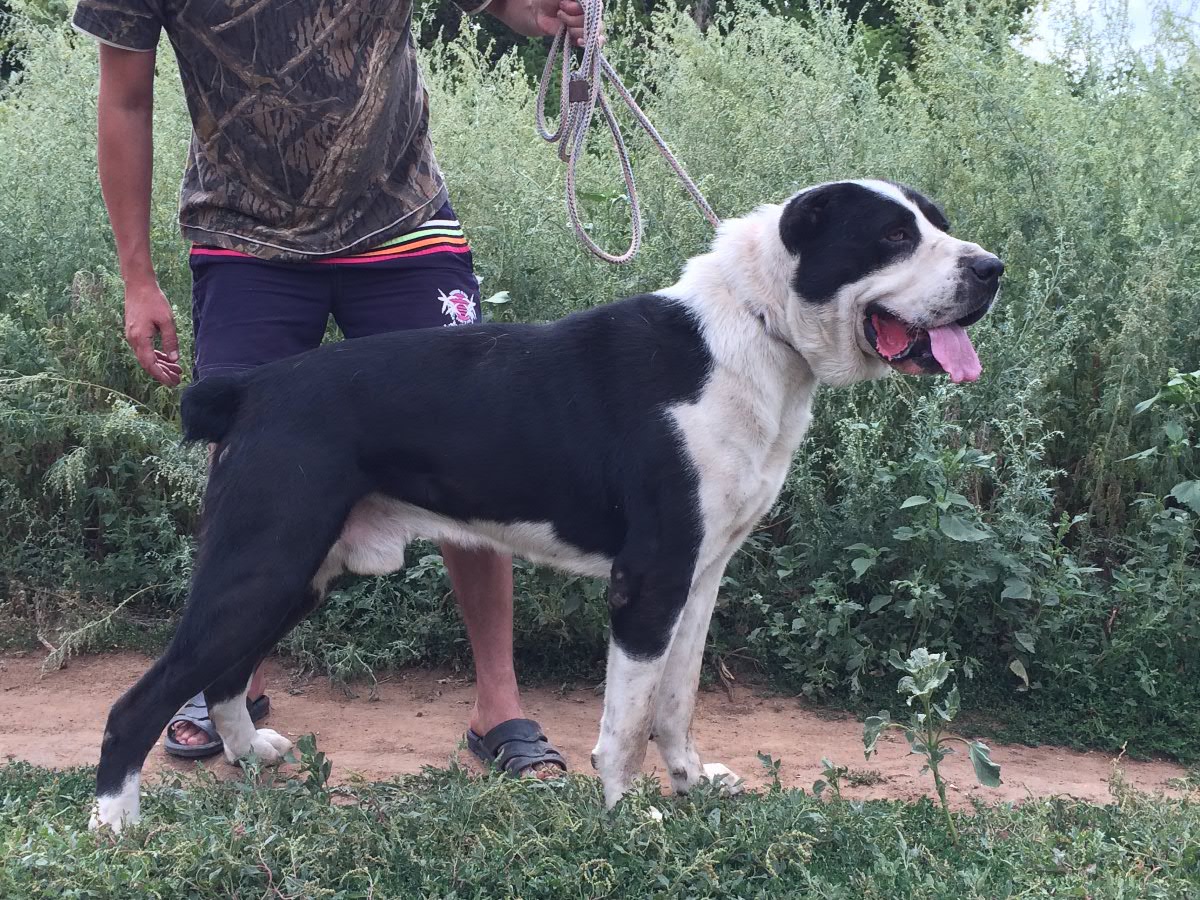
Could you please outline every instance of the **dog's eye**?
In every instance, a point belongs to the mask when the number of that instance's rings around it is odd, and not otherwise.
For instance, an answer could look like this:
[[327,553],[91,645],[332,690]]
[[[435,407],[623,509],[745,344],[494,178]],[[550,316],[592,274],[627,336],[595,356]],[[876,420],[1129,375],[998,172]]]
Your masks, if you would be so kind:
[[905,228],[897,228],[885,235],[885,239],[890,242],[897,243],[906,242],[912,239],[909,230]]

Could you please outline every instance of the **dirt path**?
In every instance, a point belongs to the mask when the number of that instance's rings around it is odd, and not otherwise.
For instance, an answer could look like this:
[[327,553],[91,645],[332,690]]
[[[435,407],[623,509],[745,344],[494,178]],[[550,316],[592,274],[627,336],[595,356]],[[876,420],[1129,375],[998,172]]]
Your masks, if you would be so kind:
[[[473,702],[473,686],[463,678],[423,671],[404,672],[379,685],[373,701],[364,685],[353,699],[323,678],[293,679],[281,664],[268,664],[267,685],[275,708],[266,724],[291,738],[312,731],[334,764],[334,781],[354,771],[373,780],[418,771],[425,765],[443,766],[455,752]],[[701,694],[694,729],[705,759],[723,762],[755,788],[769,781],[755,753],[761,751],[781,760],[784,783],[809,788],[819,775],[822,756],[856,771],[874,770],[882,776],[878,783],[847,787],[843,793],[856,798],[910,798],[932,792],[932,783],[900,737],[888,738],[877,757],[864,763],[859,721],[832,715],[792,698],[760,696],[741,688],[732,701],[721,691]],[[0,654],[0,759],[18,759],[53,768],[95,763],[108,706],[149,666],[149,659],[130,653],[72,659],[66,669],[40,676],[41,655],[30,654]],[[1112,756],[1097,752],[1080,753],[1059,748],[993,745],[993,758],[1002,765],[1003,786],[994,790],[977,786],[965,756],[955,755],[946,763],[953,801],[962,806],[970,796],[1017,802],[1031,796],[1065,795],[1096,802],[1107,801]],[[541,722],[576,771],[590,772],[589,756],[598,728],[603,699],[590,689],[562,693],[544,688],[525,691],[526,713]],[[1124,761],[1125,780],[1144,791],[1170,791],[1167,781],[1184,775],[1183,768],[1169,763]],[[158,745],[151,754],[146,770],[186,769],[196,764],[172,760]],[[651,747],[645,768],[666,782],[660,761]],[[217,772],[233,770],[218,759],[209,763]]]

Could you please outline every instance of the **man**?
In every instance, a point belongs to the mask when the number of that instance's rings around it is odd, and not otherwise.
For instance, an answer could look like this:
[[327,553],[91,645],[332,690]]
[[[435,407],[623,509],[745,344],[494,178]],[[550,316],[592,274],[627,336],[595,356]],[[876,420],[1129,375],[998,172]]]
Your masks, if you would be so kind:
[[[183,236],[192,242],[194,377],[243,370],[316,347],[332,314],[347,338],[403,329],[472,323],[478,316],[478,285],[466,240],[454,215],[429,142],[427,99],[411,38],[411,0],[80,0],[72,24],[100,42],[99,171],[125,288],[126,337],[144,371],[165,385],[178,385],[182,372],[172,310],[158,285],[149,252],[153,77],[160,32],[165,30],[176,56],[194,129],[179,203]],[[523,718],[512,656],[512,560],[493,553],[443,546],[443,555],[473,646],[478,694],[466,737],[473,753],[513,774],[557,772],[567,765],[534,722]],[[564,23],[577,42],[582,36],[582,8],[573,0],[455,0],[467,14],[485,10],[521,35],[550,36]],[[167,750],[186,758],[213,755],[223,746],[200,694],[180,710],[167,729]],[[245,696],[256,721],[269,711],[260,670],[254,671]]]

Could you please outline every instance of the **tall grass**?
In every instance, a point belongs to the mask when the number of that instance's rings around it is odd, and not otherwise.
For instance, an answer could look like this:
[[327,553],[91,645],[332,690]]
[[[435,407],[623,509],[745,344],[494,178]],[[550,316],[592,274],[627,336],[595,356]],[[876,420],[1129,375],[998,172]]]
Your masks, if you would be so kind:
[[[1001,253],[1008,270],[997,310],[974,329],[986,374],[973,386],[896,379],[824,395],[780,503],[732,565],[714,627],[717,652],[753,661],[780,684],[820,697],[875,690],[889,650],[946,650],[984,683],[977,692],[1039,722],[1045,736],[1195,755],[1200,732],[1200,581],[1195,510],[1168,497],[1181,471],[1197,471],[1196,421],[1173,452],[1131,461],[1131,454],[1163,442],[1164,413],[1133,408],[1156,392],[1170,369],[1199,370],[1200,278],[1200,57],[1195,29],[1167,22],[1151,49],[1133,54],[1116,22],[1108,33],[1078,33],[1060,61],[1039,64],[1011,47],[1003,4],[898,0],[918,47],[911,70],[872,54],[870,35],[824,4],[786,18],[730,4],[702,35],[685,16],[663,12],[650,32],[612,21],[611,54],[721,216],[734,216],[817,180],[868,175],[907,180],[945,203],[956,232]],[[0,98],[0,527],[0,587],[9,624],[53,629],[154,584],[128,608],[134,623],[176,608],[184,596],[201,481],[200,459],[177,449],[176,394],[146,382],[121,342],[119,289],[94,164],[95,50],[68,33],[17,23],[26,52],[24,76]],[[583,255],[564,219],[561,164],[533,132],[534,87],[515,56],[490,65],[467,34],[426,56],[435,143],[484,280],[484,294],[510,293],[491,315],[535,321],[666,284],[709,237],[708,228],[642,138],[631,142],[648,224],[644,251],[631,267],[610,268]],[[288,640],[291,653],[344,673],[402,663],[462,660],[466,647],[434,555],[403,575],[351,583]],[[599,584],[521,567],[518,642],[524,672],[591,673],[602,656],[604,617]],[[164,286],[186,322],[188,290],[173,208],[189,130],[169,52],[159,54],[153,242]],[[610,246],[623,241],[627,210],[614,164],[598,136],[581,174],[592,231]]]

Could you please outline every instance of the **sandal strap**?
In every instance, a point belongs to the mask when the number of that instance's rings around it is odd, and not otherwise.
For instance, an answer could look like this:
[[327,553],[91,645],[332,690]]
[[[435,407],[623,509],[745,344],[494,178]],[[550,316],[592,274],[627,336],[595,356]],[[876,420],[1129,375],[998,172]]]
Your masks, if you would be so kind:
[[170,720],[167,727],[167,735],[173,735],[173,729],[177,724],[185,722],[189,723],[205,733],[212,742],[218,740],[219,736],[214,724],[209,716],[208,709],[203,693],[199,693],[188,701]]
[[484,751],[492,764],[511,775],[517,775],[533,766],[543,763],[553,764],[566,771],[567,765],[561,753],[551,745],[537,722],[529,719],[513,719],[499,724],[481,737],[471,733],[478,741],[479,748]]

